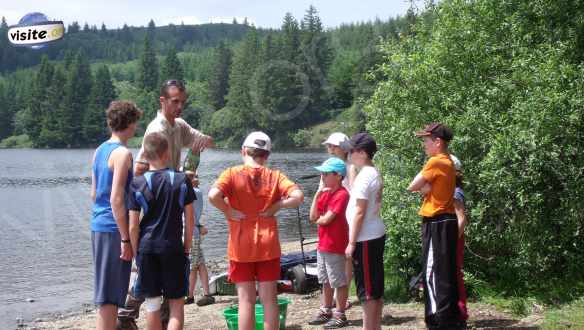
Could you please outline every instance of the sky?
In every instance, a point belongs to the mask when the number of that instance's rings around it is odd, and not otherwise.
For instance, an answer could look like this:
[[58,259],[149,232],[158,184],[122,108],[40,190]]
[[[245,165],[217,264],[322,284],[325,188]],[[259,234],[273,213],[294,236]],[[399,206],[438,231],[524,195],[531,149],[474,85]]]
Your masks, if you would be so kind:
[[286,12],[290,12],[300,22],[306,10],[311,4],[315,6],[325,27],[330,28],[345,23],[366,21],[378,18],[384,20],[397,15],[404,15],[408,7],[408,1],[404,0],[266,0],[228,0],[216,1],[206,0],[176,1],[124,0],[76,1],[54,0],[35,1],[29,0],[0,0],[0,15],[6,18],[8,25],[17,24],[21,17],[30,12],[41,12],[53,20],[62,20],[66,26],[76,20],[82,27],[85,22],[100,27],[103,22],[109,29],[121,27],[125,23],[131,26],[146,26],[151,18],[159,26],[174,24],[196,24],[226,22],[231,23],[234,17],[241,23],[245,17],[257,27],[268,28],[279,28]]

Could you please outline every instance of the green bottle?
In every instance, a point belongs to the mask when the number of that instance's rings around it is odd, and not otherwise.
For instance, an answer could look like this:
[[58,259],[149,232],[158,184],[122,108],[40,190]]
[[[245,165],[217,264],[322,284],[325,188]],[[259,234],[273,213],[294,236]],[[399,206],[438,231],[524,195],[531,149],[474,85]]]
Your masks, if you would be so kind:
[[200,162],[200,153],[199,151],[195,152],[194,153],[192,149],[189,149],[185,158],[183,165],[183,172],[187,173],[189,172],[196,173]]

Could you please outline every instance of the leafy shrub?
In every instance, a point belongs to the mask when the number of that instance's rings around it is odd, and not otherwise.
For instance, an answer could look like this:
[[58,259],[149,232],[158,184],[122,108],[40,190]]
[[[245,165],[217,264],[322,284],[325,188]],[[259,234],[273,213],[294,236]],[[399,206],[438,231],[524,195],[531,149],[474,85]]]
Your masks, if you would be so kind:
[[425,160],[421,143],[412,133],[428,122],[441,121],[453,128],[455,136],[450,148],[463,162],[466,184],[465,189],[470,220],[467,232],[467,244],[476,254],[468,255],[465,267],[480,278],[507,292],[519,292],[546,288],[550,280],[581,278],[581,269],[584,265],[584,216],[580,206],[584,196],[582,181],[584,161],[584,66],[580,61],[584,37],[582,5],[574,1],[559,2],[537,1],[444,1],[432,9],[433,19],[419,21],[410,35],[405,35],[400,42],[388,41],[381,46],[386,59],[379,70],[384,79],[365,108],[368,118],[368,128],[378,140],[381,151],[375,159],[382,169],[385,182],[383,213],[388,226],[387,262],[407,277],[420,269],[419,197],[406,192],[407,185],[421,168]]

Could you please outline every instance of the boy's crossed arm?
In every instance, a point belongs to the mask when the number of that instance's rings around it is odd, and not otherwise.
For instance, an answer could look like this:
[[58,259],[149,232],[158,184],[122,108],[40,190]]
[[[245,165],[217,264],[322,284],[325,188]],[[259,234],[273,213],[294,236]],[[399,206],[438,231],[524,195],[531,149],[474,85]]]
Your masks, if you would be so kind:
[[412,181],[408,187],[407,190],[411,192],[422,192],[422,188],[428,183],[422,174],[420,171]]

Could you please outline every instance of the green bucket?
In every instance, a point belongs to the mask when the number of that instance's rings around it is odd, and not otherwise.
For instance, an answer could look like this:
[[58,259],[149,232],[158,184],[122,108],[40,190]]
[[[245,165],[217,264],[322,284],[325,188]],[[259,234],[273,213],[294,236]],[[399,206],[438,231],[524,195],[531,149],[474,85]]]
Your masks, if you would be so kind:
[[[228,329],[231,330],[238,330],[238,309],[237,305],[226,308],[223,310],[223,314],[226,320]],[[284,330],[286,321],[287,307],[290,302],[290,300],[286,298],[280,298],[280,296],[277,300],[279,312],[279,329]],[[255,306],[256,330],[263,330],[263,320],[264,312],[263,307],[258,301]]]

